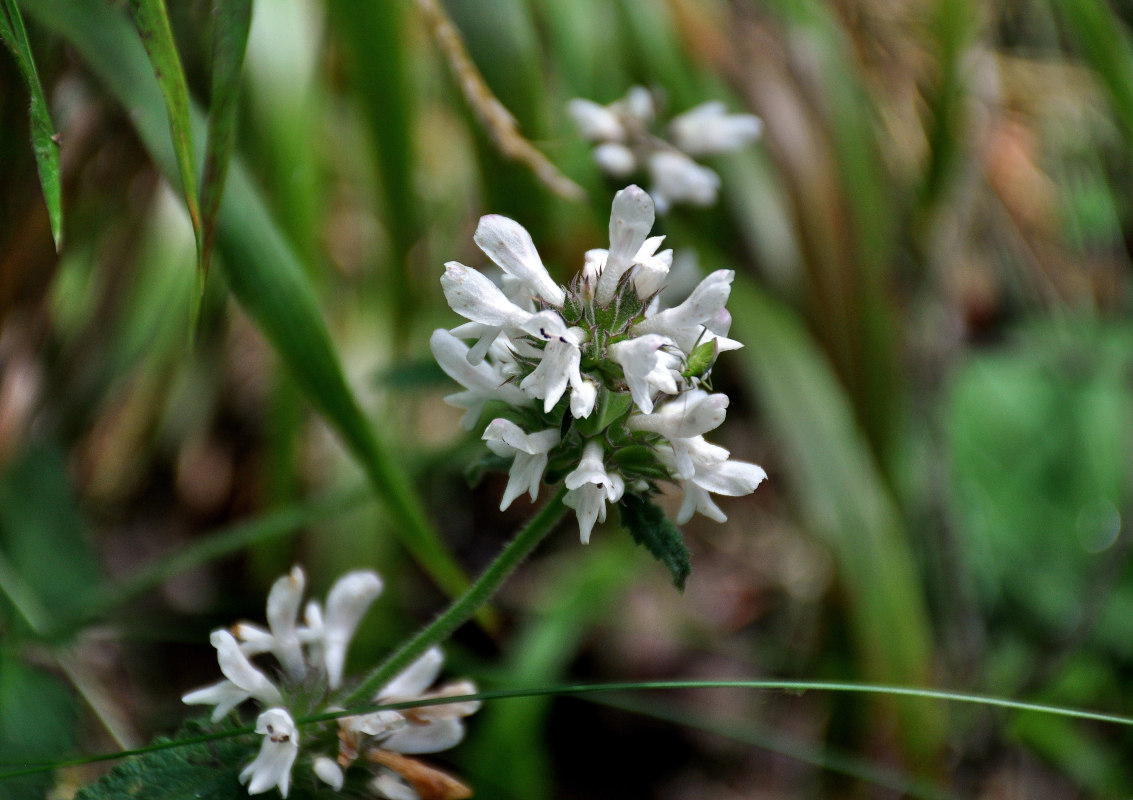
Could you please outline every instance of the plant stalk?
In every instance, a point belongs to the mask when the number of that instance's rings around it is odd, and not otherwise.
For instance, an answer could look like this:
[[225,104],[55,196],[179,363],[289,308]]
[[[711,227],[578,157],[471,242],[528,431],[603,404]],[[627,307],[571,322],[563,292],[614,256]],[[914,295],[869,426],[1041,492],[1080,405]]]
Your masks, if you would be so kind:
[[479,608],[489,600],[503,582],[562,518],[566,509],[563,499],[567,490],[563,486],[546,506],[527,524],[462,595],[458,598],[439,616],[406,642],[373,670],[344,700],[346,705],[369,700],[386,684],[410,665],[429,648],[447,638],[462,624],[473,616]]

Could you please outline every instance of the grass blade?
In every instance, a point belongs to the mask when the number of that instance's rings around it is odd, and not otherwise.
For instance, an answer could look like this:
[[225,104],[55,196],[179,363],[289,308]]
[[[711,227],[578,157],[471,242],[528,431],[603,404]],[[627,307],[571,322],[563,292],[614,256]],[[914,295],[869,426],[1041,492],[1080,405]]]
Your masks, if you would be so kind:
[[1108,92],[1115,111],[1125,127],[1127,135],[1133,136],[1133,49],[1128,30],[1109,5],[1101,0],[1068,0],[1060,3],[1051,3],[1080,44],[1082,54],[1097,73]]
[[234,145],[237,105],[244,58],[251,24],[252,0],[229,0],[214,2],[212,60],[212,77],[207,139],[201,191],[201,267],[206,276],[214,242],[217,217]]
[[130,0],[130,7],[136,26],[164,100],[176,164],[182,185],[182,190],[193,226],[198,250],[198,265],[201,269],[201,282],[203,287],[203,255],[201,221],[192,138],[192,124],[187,83],[163,0]]
[[27,85],[30,97],[30,119],[32,143],[43,193],[48,212],[55,248],[58,253],[62,243],[63,230],[59,147],[20,12],[14,0],[3,0],[0,4],[0,37],[10,50]]
[[[912,684],[926,683],[930,675],[932,649],[928,616],[916,582],[914,563],[895,503],[883,481],[846,396],[829,366],[796,317],[737,275],[730,304],[734,315],[733,332],[742,341],[759,343],[736,354],[745,359],[744,378],[765,411],[788,459],[787,465],[806,528],[826,543],[836,561],[848,600],[848,614],[866,675],[872,680]],[[920,763],[941,752],[944,719],[931,707],[899,709],[902,736],[911,757]]]

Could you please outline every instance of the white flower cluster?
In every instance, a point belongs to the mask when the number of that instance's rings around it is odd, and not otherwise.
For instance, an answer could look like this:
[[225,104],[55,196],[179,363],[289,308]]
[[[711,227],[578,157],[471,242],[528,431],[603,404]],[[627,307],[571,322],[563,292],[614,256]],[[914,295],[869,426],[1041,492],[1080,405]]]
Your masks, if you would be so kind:
[[723,423],[728,397],[702,388],[718,353],[742,346],[726,336],[732,319],[725,308],[735,273],[726,269],[711,273],[681,305],[662,310],[658,297],[672,263],[672,250],[659,251],[663,237],[648,237],[655,218],[651,196],[635,185],[615,194],[609,228],[610,248],[586,253],[583,269],[567,289],[553,282],[526,230],[513,220],[496,215],[482,216],[473,240],[504,272],[502,289],[478,271],[450,261],[441,282],[448,304],[469,323],[432,333],[431,348],[442,369],[466,389],[445,399],[467,411],[462,423],[470,431],[489,406],[493,417],[482,436],[495,455],[512,461],[501,510],[526,491],[534,501],[542,481],[566,481],[566,504],[576,511],[583,544],[588,542],[594,524],[605,519],[607,502],[618,502],[624,494],[651,495],[660,480],[683,482],[685,495],[677,522],[684,523],[697,511],[719,522],[727,519],[708,494],[747,495],[767,476],[759,466],[729,459],[728,450],[705,442],[703,435]]
[[[366,610],[383,589],[378,574],[364,570],[348,572],[335,583],[328,594],[325,609],[314,599],[302,606],[305,578],[302,569],[298,567],[276,581],[269,592],[266,611],[268,629],[245,622],[210,634],[224,680],[183,695],[186,704],[214,705],[211,718],[215,723],[247,699],[254,699],[266,709],[257,718],[255,730],[264,737],[257,757],[240,772],[240,781],[248,784],[249,794],[258,794],[277,787],[284,798],[288,795],[292,768],[299,754],[299,730],[293,716],[334,711],[332,697],[342,686],[347,648]],[[316,777],[338,790],[344,786],[347,768],[362,754],[378,767],[369,784],[376,796],[399,800],[415,800],[414,779],[426,767],[404,756],[453,748],[464,737],[462,718],[476,711],[480,703],[466,701],[339,718],[336,729],[325,724],[312,726],[312,736],[320,753],[310,763]],[[375,703],[383,704],[473,694],[477,689],[471,681],[457,681],[427,693],[441,671],[443,656],[439,648],[432,648],[374,695]],[[274,680],[252,662],[252,658],[270,653],[280,665]],[[434,771],[442,779],[455,782],[450,776]],[[338,749],[334,759],[325,753]]]
[[716,202],[720,179],[716,172],[695,162],[692,157],[710,156],[736,150],[758,138],[762,131],[762,120],[751,114],[729,114],[722,102],[712,101],[701,104],[673,118],[669,123],[667,140],[649,133],[656,115],[653,99],[647,88],[632,87],[624,98],[605,106],[578,97],[568,103],[567,109],[582,137],[596,143],[592,157],[606,174],[616,178],[624,178],[643,168],[650,176],[650,191],[658,213],[664,214],[673,204],[684,203],[696,206],[710,206]]

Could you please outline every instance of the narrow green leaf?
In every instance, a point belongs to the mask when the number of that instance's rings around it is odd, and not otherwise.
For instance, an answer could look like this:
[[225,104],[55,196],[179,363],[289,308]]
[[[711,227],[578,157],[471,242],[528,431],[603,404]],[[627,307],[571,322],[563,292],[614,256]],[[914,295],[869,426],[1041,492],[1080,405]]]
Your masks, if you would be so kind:
[[[238,159],[233,159],[227,189],[229,201],[219,209],[216,240],[224,256],[222,263],[232,293],[268,339],[312,405],[327,419],[362,466],[377,494],[387,503],[393,531],[414,558],[448,595],[458,595],[469,583],[431,525],[396,456],[371,427],[346,382],[341,365],[307,276]],[[119,102],[132,109],[131,120],[155,162],[168,173],[176,171],[177,159],[170,146],[167,123],[161,112],[162,99],[141,47],[125,20],[101,0],[41,0],[29,8],[35,17],[71,43]]]
[[1055,2],[1050,5],[1059,12],[1067,27],[1079,42],[1083,56],[1098,74],[1110,95],[1115,111],[1125,127],[1127,136],[1133,136],[1133,45],[1128,28],[1116,14],[1110,4],[1100,0],[1065,0],[1065,2]]
[[[742,375],[763,410],[784,455],[784,470],[798,503],[800,515],[809,532],[826,544],[835,560],[848,605],[847,612],[864,674],[872,680],[921,685],[931,676],[931,630],[910,547],[896,503],[854,417],[850,401],[830,365],[797,316],[737,274],[731,298],[734,337],[759,344],[730,355],[743,361]],[[944,720],[937,709],[911,706],[900,709],[903,738],[911,757],[925,761],[941,751]]]
[[53,128],[44,94],[33,59],[26,32],[19,9],[14,0],[3,0],[0,4],[0,37],[10,50],[27,85],[30,97],[30,118],[32,143],[43,193],[48,211],[56,252],[61,248],[63,233],[60,163],[57,136]]
[[217,217],[234,145],[237,107],[243,64],[251,22],[252,0],[227,0],[213,3],[212,77],[207,140],[201,192],[202,238],[201,266],[206,275],[214,242]]
[[166,109],[174,154],[188,211],[194,228],[203,284],[203,249],[201,222],[192,139],[192,124],[187,83],[163,0],[130,0],[130,6],[137,29],[159,85]]
[[665,515],[663,509],[649,499],[635,495],[626,495],[619,504],[622,521],[637,544],[644,546],[649,552],[671,571],[675,587],[682,591],[691,571],[690,554],[679,529]]

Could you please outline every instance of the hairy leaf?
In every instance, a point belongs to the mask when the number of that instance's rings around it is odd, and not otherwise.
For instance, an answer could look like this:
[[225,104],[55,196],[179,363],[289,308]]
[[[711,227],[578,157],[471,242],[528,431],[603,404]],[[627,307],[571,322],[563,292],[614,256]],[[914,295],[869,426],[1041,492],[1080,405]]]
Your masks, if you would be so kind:
[[636,543],[643,546],[670,570],[675,586],[682,591],[691,570],[690,555],[679,529],[665,516],[664,512],[657,504],[646,498],[635,495],[626,495],[619,503],[622,521]]

